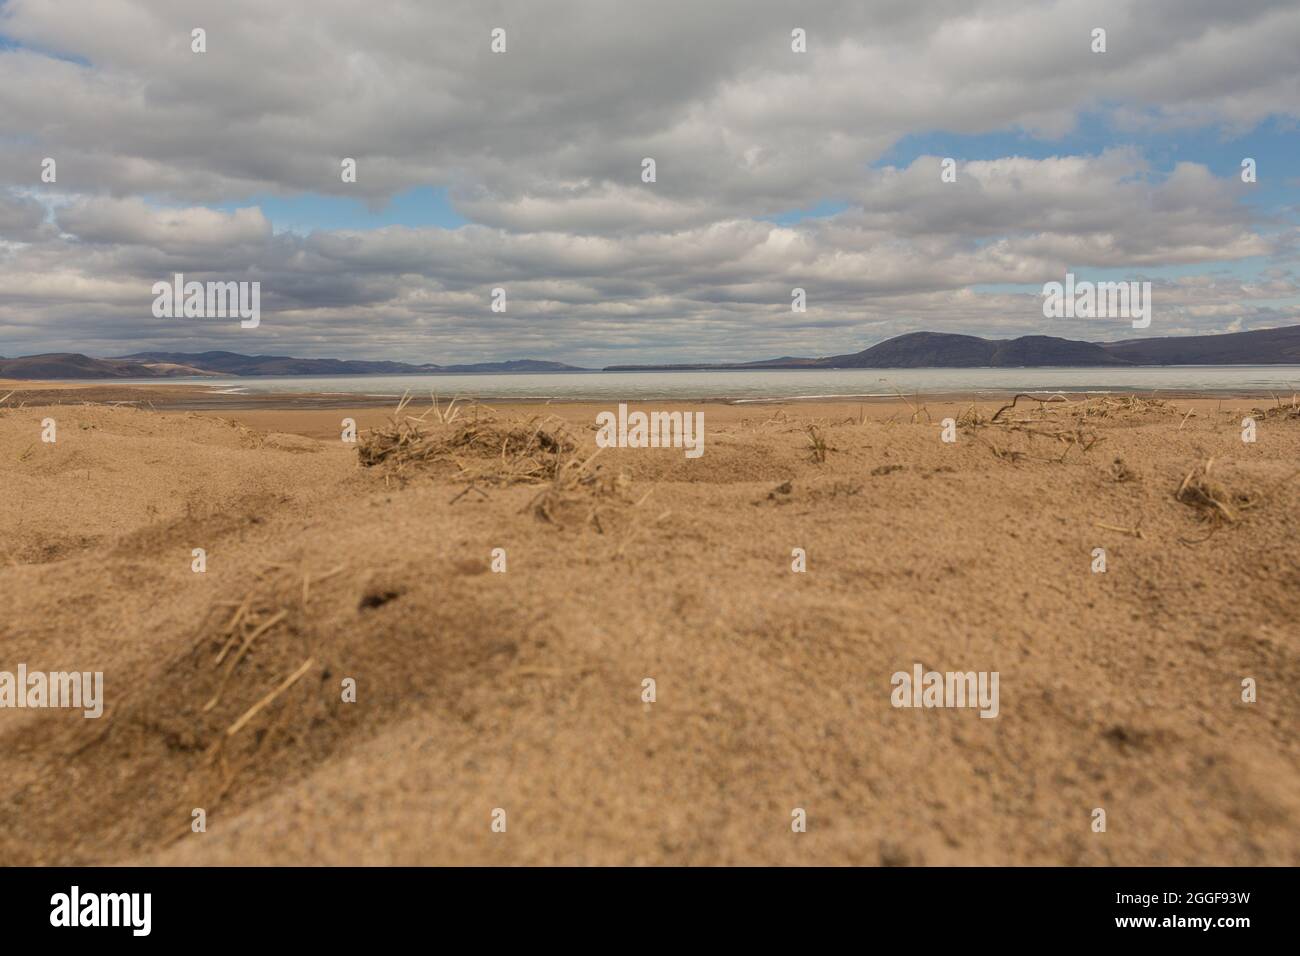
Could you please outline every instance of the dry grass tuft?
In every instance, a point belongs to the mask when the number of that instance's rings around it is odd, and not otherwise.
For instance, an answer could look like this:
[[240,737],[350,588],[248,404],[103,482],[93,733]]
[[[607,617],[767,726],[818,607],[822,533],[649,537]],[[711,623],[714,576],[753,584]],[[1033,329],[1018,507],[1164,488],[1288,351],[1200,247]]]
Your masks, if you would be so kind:
[[829,452],[838,450],[827,443],[819,428],[815,425],[810,424],[805,427],[805,433],[808,439],[810,450],[810,461],[820,464],[825,463]]
[[919,407],[905,396],[901,390],[894,386],[894,390],[900,400],[906,404],[912,409],[912,414],[910,417],[910,424],[918,424],[921,414],[924,414],[928,424],[933,422],[927,406],[923,404]]
[[[1183,479],[1174,495],[1176,500],[1196,510],[1201,520],[1210,526],[1210,533],[1200,541],[1208,540],[1221,526],[1240,522],[1245,513],[1258,510],[1268,503],[1278,491],[1300,475],[1300,471],[1296,471],[1275,483],[1263,492],[1254,494],[1232,490],[1210,475],[1215,459],[1210,458],[1203,465],[1193,468]],[[1195,541],[1185,543],[1200,543]]]
[[1211,457],[1204,464],[1191,469],[1183,479],[1174,495],[1176,500],[1196,510],[1201,518],[1215,529],[1224,524],[1233,524],[1239,520],[1241,512],[1251,507],[1254,501],[1244,493],[1234,493],[1210,474],[1215,460]]
[[[1015,395],[1010,403],[1000,408],[989,420],[989,424],[1023,424],[1055,420],[1062,416],[1084,422],[1095,419],[1122,419],[1155,415],[1160,416],[1180,413],[1176,407],[1161,399],[1145,398],[1136,395],[1087,397],[1073,402],[1062,393],[1044,397],[1020,393]],[[1026,416],[1019,419],[1002,418],[1004,414],[1016,408],[1021,398],[1038,402],[1038,408],[1027,412]]]
[[[1111,406],[1089,399],[1073,402],[1061,394],[1045,397],[1021,393],[1014,396],[1011,402],[1001,407],[987,419],[972,405],[957,419],[960,426],[978,431],[984,429],[999,430],[1006,434],[1021,433],[1029,439],[1031,448],[1035,438],[1046,438],[1066,446],[1058,455],[1038,455],[986,442],[995,457],[1015,463],[1024,459],[1062,464],[1076,447],[1084,454],[1105,439],[1086,423],[1090,418],[1109,416]],[[1021,399],[1038,402],[1037,408],[1026,410],[1016,419],[1006,414],[1014,411]],[[1116,407],[1129,407],[1123,401],[1111,403]]]
[[386,479],[406,480],[412,473],[442,465],[453,468],[451,477],[474,484],[499,485],[546,482],[555,479],[572,460],[577,444],[559,418],[533,418],[526,422],[502,423],[490,415],[483,417],[476,406],[474,418],[462,418],[455,401],[441,409],[435,394],[431,408],[420,416],[402,415],[410,401],[405,396],[388,423],[367,433],[358,444],[358,461],[365,467],[383,467]]
[[256,575],[241,600],[214,604],[191,645],[168,663],[147,694],[125,693],[104,716],[101,726],[73,752],[74,756],[100,745],[148,755],[147,773],[156,781],[163,778],[177,803],[171,808],[165,800],[150,808],[163,817],[147,826],[154,835],[165,833],[168,823],[178,826],[169,839],[188,834],[190,807],[203,806],[209,814],[222,808],[228,794],[249,769],[279,758],[275,755],[294,745],[300,735],[329,717],[329,706],[313,690],[290,692],[313,668],[320,669],[320,656],[310,653],[314,633],[306,618],[311,585],[335,578],[344,568],[313,575],[296,563],[268,562]]
[[539,520],[562,527],[576,524],[593,526],[601,533],[605,533],[610,507],[630,503],[631,478],[621,472],[615,474],[603,473],[599,467],[591,468],[592,462],[601,453],[599,449],[582,462],[572,457],[562,463],[546,486],[529,502],[523,511],[530,512]]
[[1273,395],[1275,405],[1267,408],[1252,408],[1252,417],[1258,420],[1300,420],[1300,396],[1293,394],[1289,404],[1284,404],[1278,396]]
[[615,507],[627,504],[631,480],[625,473],[607,473],[593,463],[600,450],[585,459],[578,458],[578,444],[562,420],[554,416],[535,417],[526,421],[504,422],[476,408],[473,418],[463,417],[455,403],[439,410],[435,395],[433,407],[420,416],[402,415],[410,401],[405,397],[388,423],[366,434],[358,446],[358,459],[364,467],[382,467],[386,480],[406,481],[414,474],[444,470],[444,476],[467,484],[452,503],[471,492],[487,497],[484,487],[532,484],[544,486],[522,510],[555,526],[592,525],[603,534]]

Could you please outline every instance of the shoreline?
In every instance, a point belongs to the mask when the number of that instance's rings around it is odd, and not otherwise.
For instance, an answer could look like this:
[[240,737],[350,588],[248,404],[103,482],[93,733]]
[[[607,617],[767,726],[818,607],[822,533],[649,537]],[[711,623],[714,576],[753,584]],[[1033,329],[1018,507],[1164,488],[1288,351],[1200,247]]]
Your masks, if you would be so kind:
[[[1181,413],[1250,415],[1278,404],[1291,405],[1295,397],[1266,392],[1106,391],[1082,392],[936,392],[862,396],[753,399],[718,398],[489,399],[437,396],[442,410],[455,398],[461,421],[480,417],[528,420],[552,419],[581,430],[593,425],[598,415],[624,405],[639,411],[704,411],[710,435],[733,427],[753,428],[788,419],[827,423],[938,424],[948,417],[959,419],[971,409],[990,417],[1020,394],[1035,396],[1019,403],[1024,408],[1039,408],[1038,401],[1063,395],[1071,404],[1090,399],[1124,400],[1129,397],[1159,400]],[[144,386],[82,385],[71,387],[32,382],[26,389],[0,382],[0,412],[44,408],[126,408],[161,415],[197,416],[275,433],[290,434],[321,441],[337,440],[345,419],[352,419],[362,433],[390,425],[400,399],[396,397],[313,392],[240,395],[212,392],[195,385],[160,384]],[[404,414],[418,418],[430,408],[429,394],[413,394]]]
[[[311,391],[293,392],[238,393],[215,391],[214,386],[192,383],[123,384],[0,379],[0,398],[21,405],[111,404],[136,406],[156,411],[279,411],[393,408],[402,395]],[[1020,390],[898,391],[890,393],[838,394],[761,397],[729,396],[683,397],[679,396],[563,397],[480,397],[457,395],[438,395],[439,399],[497,408],[545,406],[567,407],[658,404],[667,406],[700,405],[734,407],[795,405],[802,406],[855,404],[874,405],[903,402],[974,403],[1006,401],[1018,393],[1046,397],[1061,395],[1075,400],[1090,397],[1135,395],[1173,401],[1253,401],[1285,398],[1287,394],[1267,389],[1158,389],[1097,388],[1093,389]],[[412,401],[420,405],[427,404],[429,396],[422,392],[411,392]]]

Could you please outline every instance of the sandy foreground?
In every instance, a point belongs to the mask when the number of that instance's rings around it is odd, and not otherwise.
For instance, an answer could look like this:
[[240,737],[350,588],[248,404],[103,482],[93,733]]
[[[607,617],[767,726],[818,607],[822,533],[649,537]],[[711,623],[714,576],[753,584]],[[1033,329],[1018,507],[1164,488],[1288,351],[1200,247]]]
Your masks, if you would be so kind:
[[[865,404],[633,405],[640,409],[704,411],[706,453],[692,461],[679,449],[595,449],[596,405],[494,406],[392,430],[392,408],[226,408],[166,412],[133,405],[83,404],[26,386],[0,406],[0,671],[103,671],[105,715],[93,720],[67,709],[0,709],[0,859],[9,864],[1300,864],[1300,412],[1269,399],[1025,401],[989,421],[1002,404],[912,399]],[[999,673],[999,709],[893,707],[891,675],[923,669]],[[1242,442],[1241,418],[1257,408],[1257,442]],[[342,418],[357,419],[361,443],[340,441]],[[957,442],[942,442],[942,419],[957,420]],[[207,571],[192,571],[193,548],[206,549]],[[40,441],[45,418],[55,419],[57,442]],[[794,548],[806,551],[807,572],[792,572]],[[806,811],[807,832],[791,832],[794,810]],[[492,571],[493,549],[505,549],[506,573]],[[204,808],[207,832],[193,832],[193,809]],[[1243,702],[1243,679],[1256,681],[1258,700]],[[1093,572],[1095,548],[1105,548],[1106,572]],[[506,833],[492,831],[494,810],[505,810]],[[79,396],[112,401],[110,385]]]

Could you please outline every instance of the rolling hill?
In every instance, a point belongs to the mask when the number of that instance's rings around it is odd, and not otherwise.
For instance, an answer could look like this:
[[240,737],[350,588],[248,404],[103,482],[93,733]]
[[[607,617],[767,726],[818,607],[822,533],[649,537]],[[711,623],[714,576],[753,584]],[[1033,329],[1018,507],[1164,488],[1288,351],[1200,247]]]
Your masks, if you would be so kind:
[[520,360],[444,366],[429,364],[415,365],[401,362],[327,359],[307,359],[272,355],[250,356],[232,352],[213,351],[201,353],[146,352],[111,358],[94,358],[78,353],[49,353],[9,359],[0,357],[0,378],[53,380],[166,378],[184,376],[263,376],[382,375],[576,371],[582,370],[562,363],[534,360]]
[[[816,358],[785,357],[752,362],[627,365],[607,366],[603,371],[785,369],[1036,367],[1099,367],[1185,365],[1300,365],[1300,325],[1278,328],[1209,335],[1132,339],[1113,342],[1092,342],[1040,335],[1001,340],[961,334],[923,331],[899,335],[855,353]],[[218,375],[241,376],[377,375],[588,371],[565,363],[529,359],[441,366],[387,361],[300,358],[215,351],[192,353],[155,351],[108,358],[93,358],[77,353],[52,353],[0,360],[0,379],[110,379]]]
[[897,336],[858,352],[819,358],[787,358],[728,364],[613,366],[605,370],[807,368],[839,368],[1094,367],[1184,365],[1251,365],[1300,364],[1300,325],[1273,329],[1211,335],[1136,339],[1113,342],[1093,342],[1038,335],[1001,340],[954,333],[916,332]]

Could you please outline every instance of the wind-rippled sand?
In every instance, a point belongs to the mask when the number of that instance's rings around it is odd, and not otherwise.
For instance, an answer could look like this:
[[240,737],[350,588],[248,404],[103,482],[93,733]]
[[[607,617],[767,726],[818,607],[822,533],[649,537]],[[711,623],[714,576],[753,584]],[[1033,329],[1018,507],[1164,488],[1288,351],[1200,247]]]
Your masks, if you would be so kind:
[[[104,671],[106,714],[98,721],[55,710],[0,710],[0,860],[21,863],[340,864],[1300,864],[1300,550],[1300,418],[1282,408],[1258,419],[1258,442],[1241,442],[1241,417],[1272,399],[1048,408],[1024,401],[992,423],[999,402],[672,406],[705,411],[705,455],[691,461],[678,449],[595,451],[595,405],[497,407],[418,425],[418,455],[395,454],[366,469],[339,436],[341,417],[357,418],[364,443],[392,410],[162,412],[79,404],[16,408],[16,396],[1,410],[0,669]],[[999,671],[1000,711],[892,708],[890,676],[919,664],[940,671]],[[939,440],[943,417],[960,420],[956,444]],[[792,548],[806,549],[808,573],[791,573]],[[45,417],[57,420],[57,444],[39,441]],[[207,550],[207,572],[192,572],[192,548]],[[206,809],[207,832],[191,832],[193,808]],[[807,833],[791,832],[793,809],[807,811]],[[494,548],[506,550],[507,573],[490,570]],[[1258,702],[1241,701],[1246,677],[1258,682]],[[1092,573],[1094,548],[1106,549],[1107,572]],[[506,810],[506,833],[491,832],[493,809]],[[656,681],[657,702],[642,703],[643,679]],[[1106,833],[1092,832],[1093,809],[1106,810]],[[340,700],[346,678],[356,680],[356,703]],[[538,443],[537,428],[573,442]]]

